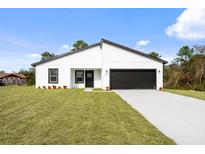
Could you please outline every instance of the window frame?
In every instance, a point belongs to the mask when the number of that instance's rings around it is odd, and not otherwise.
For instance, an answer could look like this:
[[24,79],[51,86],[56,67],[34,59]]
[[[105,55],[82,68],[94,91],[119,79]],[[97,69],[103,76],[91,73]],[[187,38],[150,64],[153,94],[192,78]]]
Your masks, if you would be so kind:
[[[79,84],[82,83],[80,84],[84,83],[84,70],[75,70],[75,83],[77,84]],[[77,72],[82,72],[83,73],[82,76],[82,81],[77,81]]]
[[[58,84],[58,79],[59,73],[58,68],[49,68],[48,71],[48,83],[53,84]],[[51,70],[56,70],[57,72],[57,74],[55,75],[51,75]],[[51,81],[51,77],[54,76],[56,77],[56,81]]]

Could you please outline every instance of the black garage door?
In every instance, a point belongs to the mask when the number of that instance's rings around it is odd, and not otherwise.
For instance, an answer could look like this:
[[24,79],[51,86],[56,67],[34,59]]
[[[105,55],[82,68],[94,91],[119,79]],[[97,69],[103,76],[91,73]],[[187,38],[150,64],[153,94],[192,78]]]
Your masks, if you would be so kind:
[[110,83],[111,89],[156,89],[156,70],[131,70],[125,69],[127,70],[121,69],[112,69],[114,70],[110,70]]

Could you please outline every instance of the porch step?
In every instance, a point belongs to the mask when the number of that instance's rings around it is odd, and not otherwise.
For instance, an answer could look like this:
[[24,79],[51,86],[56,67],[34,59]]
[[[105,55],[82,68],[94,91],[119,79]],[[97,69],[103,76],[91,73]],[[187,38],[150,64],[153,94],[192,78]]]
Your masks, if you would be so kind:
[[93,90],[93,88],[86,88],[85,87],[84,92],[92,92]]

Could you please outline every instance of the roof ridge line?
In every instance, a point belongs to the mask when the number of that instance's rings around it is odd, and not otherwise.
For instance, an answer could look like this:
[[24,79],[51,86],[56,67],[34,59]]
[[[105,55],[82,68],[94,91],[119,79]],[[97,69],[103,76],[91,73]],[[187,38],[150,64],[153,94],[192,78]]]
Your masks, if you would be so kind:
[[101,42],[97,42],[99,43],[95,43],[88,46],[87,47],[76,50],[71,51],[73,50],[60,54],[61,55],[57,55],[46,60],[42,61],[41,61],[34,63],[30,64],[33,66],[37,66],[36,65],[51,61],[62,57],[76,53],[90,48],[101,44]]
[[63,57],[69,55],[85,50],[90,48],[93,47],[100,45],[100,47],[102,47],[102,43],[104,42],[118,47],[129,51],[133,53],[138,54],[142,56],[144,56],[153,60],[154,60],[164,63],[162,64],[166,64],[168,62],[162,59],[153,57],[148,54],[145,53],[134,49],[123,45],[119,44],[103,38],[101,38],[101,41],[90,45],[84,48],[72,51],[72,50],[68,52],[58,55],[55,56],[46,60],[37,62],[35,63],[30,64],[33,66],[34,66],[47,62]]
[[102,37],[101,41],[112,45],[116,46],[120,48],[123,48],[132,52],[146,57],[157,61],[163,62],[165,64],[168,62],[160,58],[156,58],[151,56],[150,55],[138,50],[125,46],[111,41],[103,38]]

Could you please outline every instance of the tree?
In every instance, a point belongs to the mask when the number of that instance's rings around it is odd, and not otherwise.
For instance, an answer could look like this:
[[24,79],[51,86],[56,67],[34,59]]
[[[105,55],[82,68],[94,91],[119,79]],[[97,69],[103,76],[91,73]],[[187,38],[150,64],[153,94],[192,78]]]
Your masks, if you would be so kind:
[[35,84],[35,69],[33,68],[29,68],[29,70],[27,70],[21,69],[19,72],[19,73],[24,75],[26,77],[27,85],[30,86]]
[[195,45],[193,48],[194,51],[196,55],[192,58],[190,62],[192,69],[195,73],[195,75],[197,78],[199,82],[200,87],[201,86],[203,78],[205,75],[205,46],[203,45]]
[[189,61],[192,57],[193,56],[193,52],[194,52],[193,48],[191,48],[188,46],[183,46],[183,48],[182,46],[177,54],[177,56],[176,60],[181,63]]
[[5,73],[5,71],[4,70],[0,70],[0,73]]
[[80,40],[76,41],[73,45],[73,49],[71,50],[76,50],[87,47],[89,45],[83,40]]
[[205,90],[205,46],[203,45],[196,45],[191,48],[188,46],[183,46],[178,52],[174,62],[171,64],[165,67],[164,72],[165,75],[164,80],[164,85],[169,88],[181,88],[190,89],[201,90]]
[[189,64],[190,71],[192,75],[193,80],[198,84],[200,85],[198,86],[201,86],[203,77],[205,74],[205,56],[197,54],[198,55],[194,55],[190,61]]
[[149,55],[155,58],[161,58],[161,55],[159,53],[152,51],[154,52],[150,52]]
[[41,56],[41,61],[44,61],[55,56],[55,54],[54,53],[44,52],[41,54],[42,58]]
[[205,56],[205,45],[195,45],[194,44],[193,49],[196,54],[203,55]]
[[170,87],[173,88],[173,87],[175,88],[179,86],[180,76],[181,78],[181,73],[179,65],[172,63],[174,64],[172,64],[165,66],[164,67],[164,86],[170,88]]

